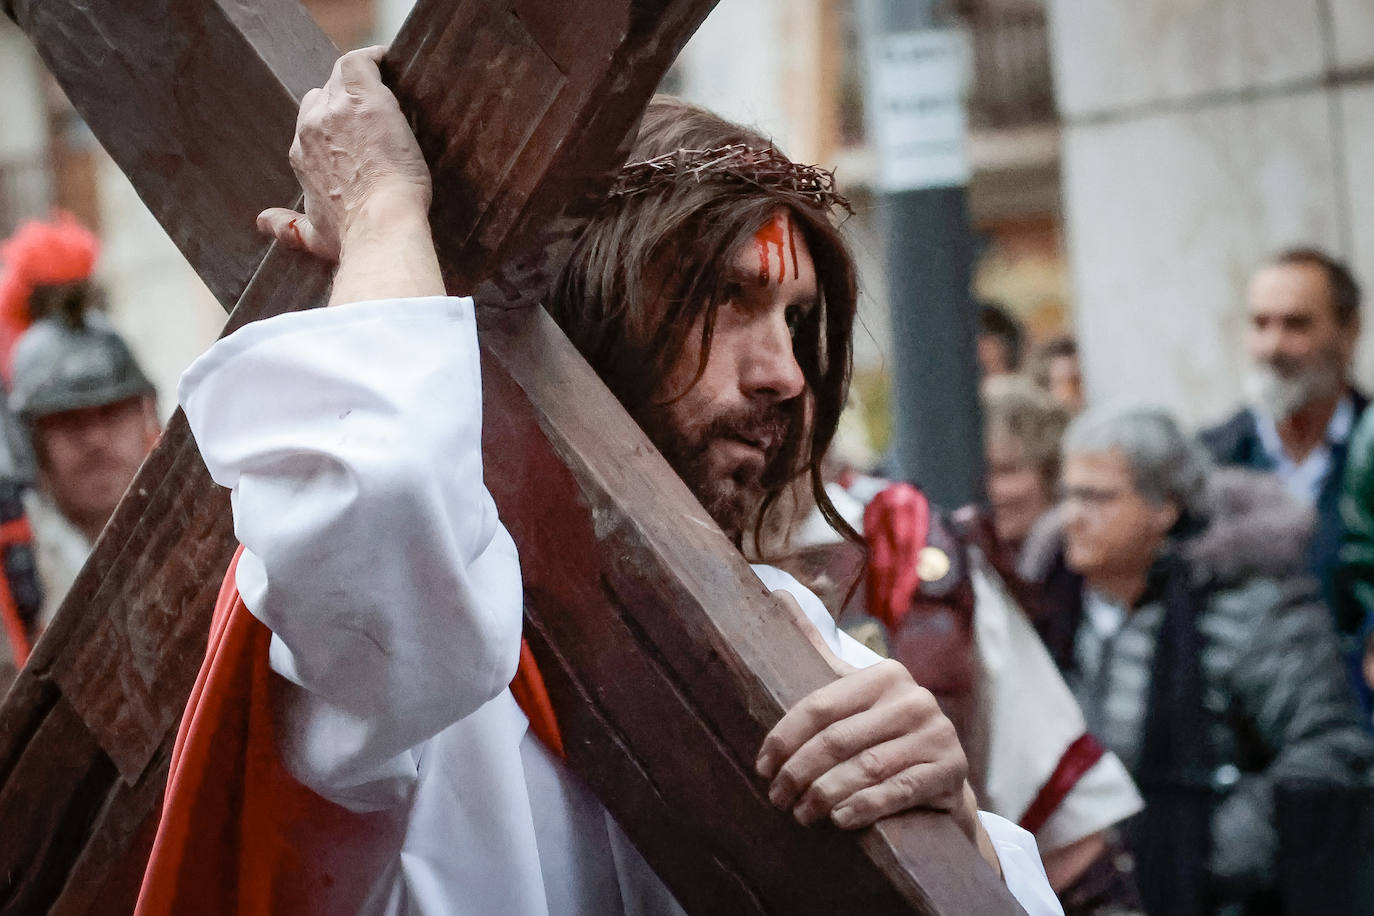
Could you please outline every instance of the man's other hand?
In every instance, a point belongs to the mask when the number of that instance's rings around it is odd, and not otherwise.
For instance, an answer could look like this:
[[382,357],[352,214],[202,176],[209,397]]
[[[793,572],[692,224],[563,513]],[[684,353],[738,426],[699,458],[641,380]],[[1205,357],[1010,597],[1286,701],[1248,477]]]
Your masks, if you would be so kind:
[[304,214],[280,207],[263,211],[258,218],[258,228],[284,245],[305,250],[325,259],[337,260],[351,239],[361,245],[396,222],[425,221],[431,196],[430,175],[422,154],[394,96],[382,82],[378,66],[385,49],[373,46],[341,55],[326,86],[309,91],[302,100],[289,160],[304,189]]
[[840,678],[813,692],[789,710],[766,737],[756,763],[757,773],[770,780],[769,799],[805,825],[827,819],[846,830],[866,827],[884,817],[916,807],[947,811],[985,855],[991,850],[977,817],[976,800],[966,781],[968,763],[951,722],[942,714],[932,693],[916,684],[904,665],[889,659],[859,670],[835,656],[789,593],[777,590],[772,594],[792,611],[796,623]]

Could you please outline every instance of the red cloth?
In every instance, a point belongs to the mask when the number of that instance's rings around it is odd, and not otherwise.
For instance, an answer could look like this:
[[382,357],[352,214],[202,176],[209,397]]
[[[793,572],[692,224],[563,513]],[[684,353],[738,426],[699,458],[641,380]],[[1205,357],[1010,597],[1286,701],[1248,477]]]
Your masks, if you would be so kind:
[[10,372],[10,356],[14,345],[32,321],[28,300],[35,286],[60,284],[85,280],[90,277],[99,253],[99,244],[95,236],[68,213],[57,212],[52,222],[29,221],[21,225],[11,237],[0,244],[0,262],[4,263],[0,277],[0,362],[7,380]]
[[[9,643],[16,668],[24,667],[36,636],[31,627],[21,616],[20,609],[10,584],[9,576],[0,568],[0,618]],[[33,538],[31,526],[26,515],[0,525],[0,557],[2,559],[7,548],[17,544],[32,544]]]
[[1041,788],[1019,821],[1019,827],[1036,834],[1064,800],[1078,782],[1105,754],[1105,750],[1091,734],[1084,733],[1066,749],[1054,771]]
[[869,551],[869,562],[866,599],[868,613],[882,621],[891,632],[897,632],[911,608],[913,599],[922,585],[917,570],[920,551],[926,546],[930,523],[929,501],[917,488],[905,483],[897,483],[879,492],[864,510],[864,533]]
[[520,656],[516,675],[510,686],[513,696],[529,720],[531,731],[560,759],[567,759],[560,731],[547,689],[528,642],[522,638]]
[[[386,814],[355,814],[325,799],[291,778],[278,757],[271,706],[270,631],[247,610],[233,582],[241,548],[227,572],[216,603],[207,654],[179,726],[161,820],[135,912],[141,916],[184,914],[328,914],[356,912],[373,880],[399,852],[405,827]],[[562,743],[544,685],[526,645],[522,647],[520,667],[512,687],[538,736],[561,754]]]

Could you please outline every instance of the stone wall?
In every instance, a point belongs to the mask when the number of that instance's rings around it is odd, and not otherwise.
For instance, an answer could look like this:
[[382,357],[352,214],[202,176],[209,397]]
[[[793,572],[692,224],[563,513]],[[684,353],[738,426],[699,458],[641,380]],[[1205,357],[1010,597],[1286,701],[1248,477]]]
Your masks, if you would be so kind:
[[[1162,403],[1193,424],[1218,418],[1238,402],[1243,369],[1244,287],[1249,272],[1268,252],[1293,244],[1317,244],[1351,261],[1374,301],[1374,38],[1374,5],[1367,0],[1049,0],[1058,105],[1064,121],[1063,189],[1076,318],[1092,400]],[[1366,317],[1370,328],[1357,359],[1360,382],[1374,386],[1374,317]]]
[[102,151],[97,161],[102,250],[96,273],[107,293],[110,318],[129,343],[157,390],[160,413],[166,418],[176,409],[176,385],[184,369],[219,336],[227,315],[116,166]]
[[4,237],[22,220],[45,214],[51,194],[50,179],[46,166],[48,137],[39,71],[27,39],[7,18],[0,17],[0,237]]

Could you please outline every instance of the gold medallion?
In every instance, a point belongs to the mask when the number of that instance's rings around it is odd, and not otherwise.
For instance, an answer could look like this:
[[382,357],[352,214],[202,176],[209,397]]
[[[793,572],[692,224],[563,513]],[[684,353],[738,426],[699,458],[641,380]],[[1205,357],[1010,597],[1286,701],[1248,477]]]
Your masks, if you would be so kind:
[[916,570],[919,578],[924,582],[937,582],[948,574],[951,568],[951,562],[949,556],[941,549],[931,546],[926,546],[919,551],[917,559]]

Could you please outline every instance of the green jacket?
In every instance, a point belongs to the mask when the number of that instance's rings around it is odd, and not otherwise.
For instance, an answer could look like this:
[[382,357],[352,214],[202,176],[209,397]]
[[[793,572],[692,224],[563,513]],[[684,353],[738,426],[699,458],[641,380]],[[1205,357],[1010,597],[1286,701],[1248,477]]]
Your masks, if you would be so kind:
[[1357,634],[1362,643],[1369,638],[1374,628],[1374,411],[1366,411],[1352,434],[1339,504],[1343,530],[1333,582],[1333,609],[1342,632]]

